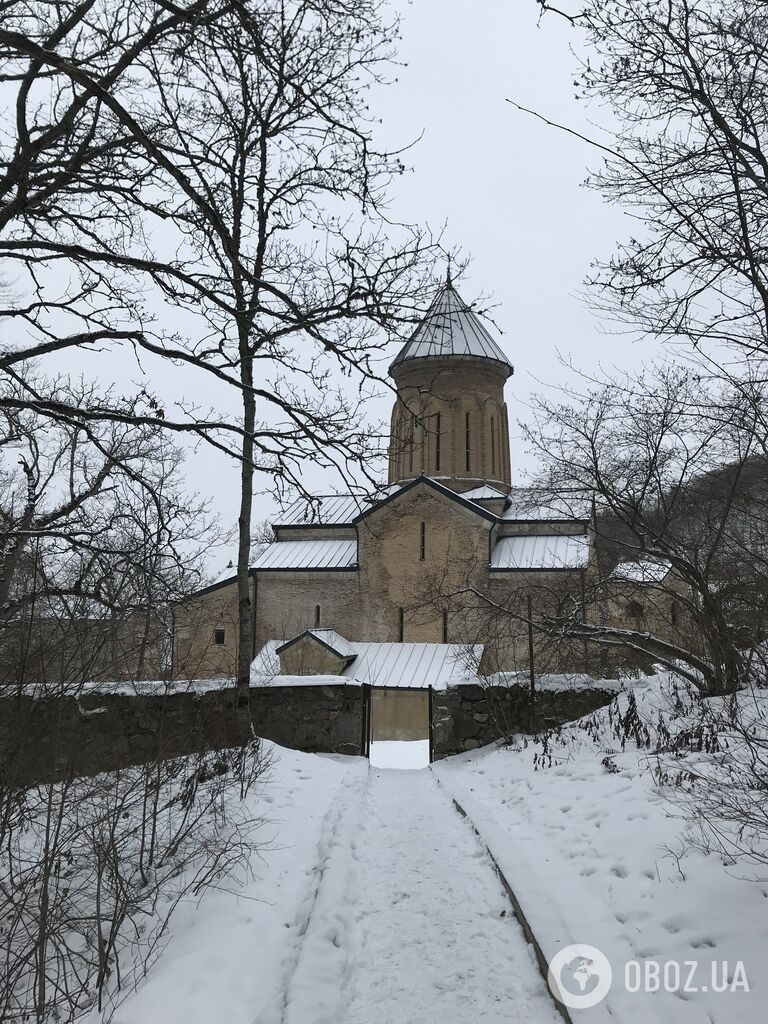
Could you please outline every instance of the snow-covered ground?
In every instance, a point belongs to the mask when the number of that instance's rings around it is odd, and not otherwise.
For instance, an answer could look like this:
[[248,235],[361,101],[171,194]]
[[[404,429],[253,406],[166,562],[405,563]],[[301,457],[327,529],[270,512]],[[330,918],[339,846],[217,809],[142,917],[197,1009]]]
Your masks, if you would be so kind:
[[[656,716],[646,744],[616,743],[617,715],[633,698],[623,693],[613,705],[565,729],[547,747],[525,741],[510,749],[493,747],[441,761],[428,770],[396,771],[378,768],[359,758],[305,754],[268,746],[275,760],[270,780],[249,796],[254,816],[270,818],[262,832],[271,839],[252,881],[235,890],[207,892],[199,904],[184,906],[172,919],[167,948],[147,978],[117,1011],[118,1024],[431,1024],[521,1021],[554,1024],[560,1020],[488,856],[486,845],[512,885],[547,957],[572,943],[590,943],[607,953],[615,979],[606,1000],[593,1010],[571,1010],[573,1022],[633,1024],[765,1024],[768,987],[763,966],[768,946],[768,882],[718,857],[681,845],[682,820],[655,788],[651,752],[658,723],[660,680],[636,688],[638,706]],[[712,992],[712,962],[743,963],[750,991]],[[659,990],[626,992],[623,981],[626,962],[659,965]],[[696,960],[699,965],[688,981],[700,991],[664,991],[665,963],[679,962],[685,979]],[[378,753],[404,764],[401,744]],[[457,814],[451,795],[469,812],[469,822]]]
[[[542,761],[542,746],[522,743],[515,749],[487,748],[440,762],[431,770],[470,815],[517,894],[548,959],[568,943],[589,943],[606,953],[612,965],[614,982],[603,1007],[620,1024],[763,1024],[768,1018],[768,981],[764,967],[768,953],[768,868],[726,863],[716,854],[705,855],[681,841],[685,826],[674,806],[661,797],[654,786],[654,755],[628,742],[623,753],[610,728],[611,711],[604,709],[592,716],[589,731],[577,725],[566,728]],[[738,962],[742,961],[750,991],[712,992],[712,963],[728,962],[731,978]],[[626,963],[639,962],[642,977],[660,963],[660,991],[628,993],[623,986]],[[698,961],[692,980],[693,992],[664,992],[664,963],[679,962],[684,978],[692,968],[683,965]],[[641,713],[644,705],[658,718],[660,680],[656,679],[637,690]],[[675,986],[675,968],[667,968],[671,988]],[[632,967],[630,981],[635,985],[637,968]],[[602,763],[608,749],[612,767]]]
[[482,844],[428,771],[389,771],[370,768],[363,759],[304,754],[273,747],[271,779],[253,799],[253,814],[263,814],[268,801],[273,839],[252,881],[237,891],[208,892],[199,904],[181,908],[172,920],[167,948],[145,981],[121,1005],[114,1020],[120,1024],[361,1024],[473,1024],[480,1018],[490,1023],[520,1019],[535,1024],[556,1024],[560,1020]]
[[[334,1024],[475,1024],[505,1024],[517,1020],[537,1024],[562,1024],[520,928],[514,917],[482,844],[428,772],[391,772],[372,769],[361,810],[361,821],[353,842],[354,874],[350,892],[354,905],[354,925],[347,983]],[[322,1018],[300,1019],[305,1024]]]
[[370,754],[370,762],[372,766],[380,768],[401,769],[411,770],[426,768],[429,763],[429,740],[416,740],[414,741],[378,741],[371,743]]
[[[205,891],[201,900],[181,906],[172,918],[165,951],[142,984],[120,1006],[114,1019],[117,1024],[267,1024],[285,1021],[290,993],[295,993],[297,965],[305,955],[313,919],[335,847],[338,828],[367,778],[368,764],[361,758],[304,754],[266,744],[267,753],[274,762],[267,780],[247,796],[254,816],[268,819],[262,828],[263,858],[253,865],[255,878],[241,886],[219,891]],[[324,943],[330,952],[335,948],[330,940]],[[90,1024],[101,1020],[94,1012]]]

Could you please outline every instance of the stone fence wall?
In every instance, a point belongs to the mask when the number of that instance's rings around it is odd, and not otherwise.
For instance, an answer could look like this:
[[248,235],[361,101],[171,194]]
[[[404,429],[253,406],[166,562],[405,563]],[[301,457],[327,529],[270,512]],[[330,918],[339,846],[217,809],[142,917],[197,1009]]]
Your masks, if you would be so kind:
[[[242,745],[255,735],[298,750],[359,755],[362,748],[363,688],[341,685],[252,687],[248,707],[239,707],[234,688],[157,695],[87,694],[78,698],[0,698],[0,781],[12,785],[28,785],[83,774],[91,774],[201,751]],[[437,759],[475,748],[522,731],[541,730],[573,720],[609,703],[616,690],[596,687],[537,692],[535,722],[531,722],[528,692],[524,686],[496,687],[461,685],[433,693],[433,757]]]
[[528,687],[515,685],[498,687],[463,684],[433,693],[433,756],[434,760],[473,749],[520,732],[539,732],[577,719],[600,707],[607,705],[616,695],[616,689],[601,688],[597,682],[594,687],[557,690],[541,690],[536,693],[534,716],[532,720]]
[[82,774],[86,775],[206,750],[240,746],[256,735],[299,750],[354,754],[361,753],[362,692],[358,686],[326,686],[252,688],[248,708],[238,706],[234,688],[195,693],[179,692],[162,695],[131,695],[95,693],[74,697],[34,699],[26,696],[0,699],[0,779],[11,785],[30,785]]

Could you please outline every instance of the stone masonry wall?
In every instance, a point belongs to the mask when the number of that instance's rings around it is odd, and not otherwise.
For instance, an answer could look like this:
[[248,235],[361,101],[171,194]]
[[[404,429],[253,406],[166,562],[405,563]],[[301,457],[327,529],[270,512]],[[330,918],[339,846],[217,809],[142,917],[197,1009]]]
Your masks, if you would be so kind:
[[28,785],[83,774],[91,774],[200,751],[239,746],[255,734],[285,746],[308,751],[355,754],[361,752],[362,690],[358,686],[323,686],[251,688],[249,708],[238,708],[234,689],[152,695],[88,694],[78,698],[45,699],[17,698],[0,700],[0,779],[11,785]]
[[[435,604],[435,588],[450,594],[458,592],[488,564],[491,522],[474,514],[445,496],[425,487],[416,487],[368,516],[359,526],[359,549],[362,618],[366,627],[366,639],[383,642],[398,642],[399,610],[403,609],[403,641],[441,643],[443,639],[443,621],[440,608]],[[460,634],[462,615],[451,615],[448,627],[448,642],[460,642],[466,638]],[[421,526],[424,522],[424,560],[421,559]],[[343,624],[337,628],[345,636]]]
[[[174,614],[174,656],[173,671],[175,679],[206,679],[235,676],[237,667],[238,643],[238,599],[236,581],[203,593],[177,605]],[[216,643],[216,630],[223,630],[223,643]]]
[[486,360],[446,358],[402,363],[395,371],[398,397],[392,413],[389,461],[389,483],[400,482],[422,474],[455,481],[465,479],[507,485],[511,482],[508,416],[503,387],[508,372],[498,364]]
[[535,706],[535,719],[532,724],[528,690],[525,686],[489,687],[466,684],[433,693],[433,756],[435,760],[476,748],[510,736],[516,732],[542,731],[574,720],[610,702],[616,695],[615,690],[601,689],[597,686],[578,690],[546,691],[537,692]]
[[360,575],[354,571],[259,571],[256,582],[256,650],[260,649],[268,639],[288,639],[307,629],[316,627],[315,614],[316,606],[320,607],[320,628],[336,629],[349,640],[366,639],[360,613],[362,597]]

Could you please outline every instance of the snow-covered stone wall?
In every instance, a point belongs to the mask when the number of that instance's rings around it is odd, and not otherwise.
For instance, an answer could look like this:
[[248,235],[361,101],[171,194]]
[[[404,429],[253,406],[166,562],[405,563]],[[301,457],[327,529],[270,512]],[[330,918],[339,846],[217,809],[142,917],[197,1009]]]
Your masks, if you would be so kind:
[[616,695],[616,686],[608,684],[603,688],[596,681],[594,684],[543,688],[537,691],[532,717],[529,688],[523,685],[482,686],[478,685],[457,685],[433,694],[433,756],[434,760],[477,748],[500,739],[510,739],[514,734],[538,732],[576,719],[609,703]]
[[362,690],[359,686],[330,685],[251,688],[249,708],[239,708],[233,686],[157,694],[92,691],[76,697],[33,697],[25,695],[0,700],[0,772],[10,785],[28,785],[78,775],[87,775],[205,750],[239,746],[257,735],[295,749],[322,752],[360,754],[362,739]]

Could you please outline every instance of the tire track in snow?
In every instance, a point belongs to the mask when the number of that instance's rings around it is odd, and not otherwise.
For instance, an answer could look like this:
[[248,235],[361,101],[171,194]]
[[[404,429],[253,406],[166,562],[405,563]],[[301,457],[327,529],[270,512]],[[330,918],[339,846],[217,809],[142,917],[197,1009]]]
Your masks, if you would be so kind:
[[[349,945],[357,947],[356,959],[346,974],[346,1013],[336,1020],[349,1024],[475,1024],[480,1017],[487,1024],[506,1024],[513,1019],[523,1019],[533,1024],[563,1024],[540,974],[534,955],[513,915],[486,849],[469,824],[457,814],[448,796],[440,791],[430,772],[372,771],[355,851],[357,859],[356,882],[356,934]],[[308,1017],[300,1024],[315,1024],[316,1018]]]
[[[350,771],[323,821],[316,859],[306,894],[294,924],[296,941],[286,967],[286,977],[280,1024],[338,1024],[342,1008],[342,992],[349,970],[348,943],[353,914],[350,892],[354,874],[355,850],[361,810],[370,782],[367,767],[359,771]],[[259,1019],[255,1024],[267,1024]]]

